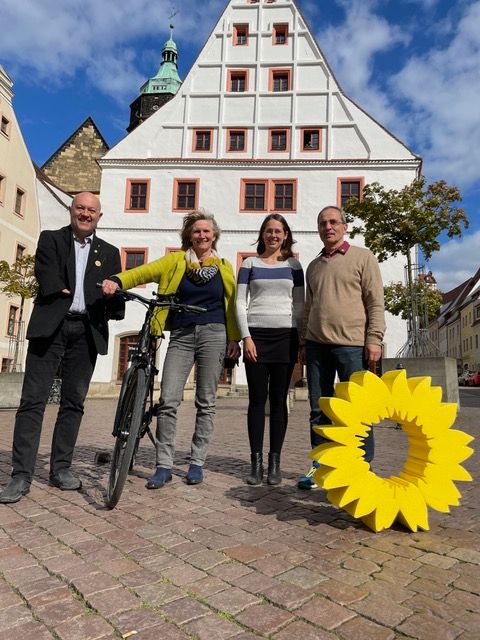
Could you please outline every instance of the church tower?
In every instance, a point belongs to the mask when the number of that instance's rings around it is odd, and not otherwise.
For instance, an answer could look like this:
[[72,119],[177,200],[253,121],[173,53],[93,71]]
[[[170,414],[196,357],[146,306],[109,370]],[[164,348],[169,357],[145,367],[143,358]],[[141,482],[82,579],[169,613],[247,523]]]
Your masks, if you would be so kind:
[[140,89],[140,94],[130,106],[131,111],[130,118],[130,122],[127,131],[130,132],[170,100],[174,97],[182,83],[178,74],[177,63],[178,53],[176,44],[173,39],[173,25],[170,25],[170,36],[164,45],[162,51],[162,62],[156,75],[145,82]]

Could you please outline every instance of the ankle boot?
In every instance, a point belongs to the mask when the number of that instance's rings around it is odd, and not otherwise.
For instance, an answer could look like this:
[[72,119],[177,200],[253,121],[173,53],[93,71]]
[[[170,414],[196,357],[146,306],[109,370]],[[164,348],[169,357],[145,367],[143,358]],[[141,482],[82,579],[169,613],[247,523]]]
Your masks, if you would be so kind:
[[268,453],[268,468],[267,483],[270,485],[276,485],[281,483],[282,479],[281,471],[280,466],[280,453]]
[[246,483],[250,485],[258,485],[262,483],[264,470],[263,467],[263,457],[262,453],[252,453],[251,456],[251,473],[246,479]]

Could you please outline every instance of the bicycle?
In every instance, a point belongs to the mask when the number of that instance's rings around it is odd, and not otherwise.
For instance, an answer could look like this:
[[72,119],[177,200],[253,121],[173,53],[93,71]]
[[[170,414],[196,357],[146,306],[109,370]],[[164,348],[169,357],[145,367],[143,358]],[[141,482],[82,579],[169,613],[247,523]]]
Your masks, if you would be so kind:
[[156,309],[166,309],[177,312],[205,312],[205,308],[181,303],[172,295],[164,295],[153,293],[153,297],[149,299],[129,291],[118,289],[115,295],[121,296],[124,300],[138,302],[146,307],[145,319],[139,334],[138,343],[122,380],[122,385],[116,410],[112,435],[115,439],[105,503],[111,510],[116,506],[121,496],[128,474],[133,468],[140,441],[146,434],[155,446],[155,440],[150,428],[151,421],[157,413],[158,405],[153,400],[154,380],[159,371],[155,365],[155,355],[160,345],[157,339],[151,332],[151,320]]

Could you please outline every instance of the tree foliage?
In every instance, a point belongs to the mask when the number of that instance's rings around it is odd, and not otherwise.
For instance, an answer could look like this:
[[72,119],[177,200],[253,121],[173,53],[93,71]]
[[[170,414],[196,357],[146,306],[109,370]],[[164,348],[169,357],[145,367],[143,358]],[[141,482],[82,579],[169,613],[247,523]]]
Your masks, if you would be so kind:
[[425,177],[420,177],[400,190],[387,190],[377,182],[364,186],[362,200],[350,199],[345,208],[348,221],[355,223],[351,230],[352,238],[359,233],[363,234],[366,246],[375,254],[380,262],[385,261],[390,256],[394,257],[398,254],[408,256],[412,248],[418,245],[427,261],[433,253],[441,248],[438,236],[445,231],[449,238],[460,236],[469,224],[466,212],[454,204],[462,200],[460,192],[456,187],[450,186],[443,180],[427,185]]
[[387,311],[406,320],[410,319],[412,294],[417,297],[423,307],[426,316],[425,320],[430,320],[435,317],[442,303],[443,294],[438,290],[434,289],[422,280],[418,280],[413,284],[413,292],[401,282],[391,283],[384,287],[385,301],[385,307]]
[[10,297],[19,296],[23,300],[30,298],[36,295],[38,289],[38,285],[34,273],[34,263],[35,259],[34,255],[27,255],[18,259],[14,264],[10,265],[4,260],[0,261],[0,291]]

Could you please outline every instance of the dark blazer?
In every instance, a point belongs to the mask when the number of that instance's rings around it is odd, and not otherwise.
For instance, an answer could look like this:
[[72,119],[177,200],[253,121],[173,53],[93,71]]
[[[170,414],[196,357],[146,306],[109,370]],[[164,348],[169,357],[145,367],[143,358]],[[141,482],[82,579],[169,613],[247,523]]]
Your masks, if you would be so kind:
[[[70,308],[75,290],[75,250],[72,229],[70,225],[57,230],[46,230],[40,234],[35,257],[35,274],[40,288],[34,302],[34,307],[27,331],[27,339],[38,338],[47,338],[53,335],[63,320]],[[102,290],[95,285],[121,270],[120,254],[117,248],[94,235],[90,249],[84,280],[84,293],[90,329],[99,354],[106,354],[108,346],[108,319],[121,320],[124,316],[124,302],[114,297],[108,299],[102,295]],[[71,295],[62,294],[63,289],[71,290]]]

